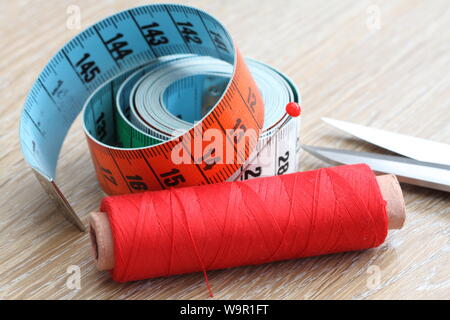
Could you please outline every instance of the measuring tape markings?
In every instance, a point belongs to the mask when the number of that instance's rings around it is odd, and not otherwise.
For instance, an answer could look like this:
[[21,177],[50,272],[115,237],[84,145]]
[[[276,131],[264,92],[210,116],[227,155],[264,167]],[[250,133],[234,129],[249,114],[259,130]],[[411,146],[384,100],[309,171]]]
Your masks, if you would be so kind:
[[[116,194],[189,185],[196,185],[223,181],[240,170],[240,163],[207,165],[193,164],[172,165],[170,156],[173,148],[181,141],[187,152],[192,149],[195,137],[209,129],[214,128],[223,132],[224,148],[237,148],[234,138],[225,132],[237,124],[258,132],[263,126],[263,102],[259,91],[238,49],[234,47],[231,38],[219,22],[207,14],[196,9],[178,5],[150,5],[121,12],[98,23],[79,34],[54,56],[42,72],[30,92],[25,104],[20,126],[20,140],[24,156],[33,169],[46,190],[65,208],[72,221],[82,229],[81,223],[54,182],[57,160],[65,135],[87,100],[84,110],[84,124],[89,147],[100,184],[107,194]],[[187,55],[206,56],[221,60],[231,65],[233,72],[223,94],[216,105],[201,122],[194,126],[183,135],[171,140],[171,136],[150,137],[134,126],[129,130],[127,121],[118,116],[116,99],[120,86],[129,76],[148,62],[160,57],[162,65],[183,59]],[[137,143],[138,147],[125,149],[113,144],[118,136],[128,136],[131,144]],[[256,148],[257,141],[250,141],[241,157],[245,160],[260,146],[262,139]],[[294,93],[296,88],[290,83]]]
[[[206,170],[196,164],[194,165],[199,169],[198,174],[192,170],[192,165],[181,167],[173,171],[172,164],[167,161],[171,152],[175,145],[182,139],[184,143],[192,145],[184,150],[186,151],[193,150],[193,128],[188,133],[177,139],[153,146],[153,159],[149,160],[152,164],[154,170],[161,175],[169,172],[180,173],[183,177],[177,178],[178,181],[185,182],[189,178],[188,185],[211,183],[211,179],[217,179],[221,172],[220,164]],[[203,121],[201,124],[203,132],[211,128],[229,128],[234,126],[236,122],[241,121],[247,125],[248,123],[252,130],[256,130],[260,127],[252,119],[256,119],[247,107],[242,109],[240,114],[230,115],[231,111],[225,98],[220,103],[226,106],[221,108],[216,107],[210,114],[215,121],[210,123]],[[132,173],[132,168],[127,168],[127,163],[121,160],[127,157],[127,153],[135,155],[133,150],[127,149],[119,149],[107,148],[109,153],[112,155],[114,164],[119,172],[112,175],[113,177],[120,173],[121,176],[137,176]],[[228,96],[234,106],[239,105],[239,98],[236,93],[239,91],[239,85],[235,91],[231,89],[225,94],[230,93]],[[107,173],[112,172],[112,165],[111,161],[104,161],[101,166],[100,170]],[[123,193],[127,191],[120,184],[114,193]],[[95,154],[99,148],[105,147],[101,144],[97,144],[93,149]],[[244,159],[248,158],[249,154],[252,149],[248,148],[245,152]],[[165,187],[169,187],[173,186],[174,182],[168,182]],[[157,184],[150,181],[149,186],[154,186]],[[247,108],[248,114],[244,114]],[[121,171],[125,171],[124,175]],[[227,140],[230,141],[229,136]]]
[[[297,121],[292,120],[280,129],[279,127],[285,114],[283,108],[265,108],[265,127],[261,135],[256,154],[260,153],[264,146],[264,154],[259,154],[257,158],[258,166],[255,167],[256,171],[249,170],[243,177],[256,177],[295,172],[297,167],[288,164],[289,157],[296,153],[296,141],[291,138],[297,136]],[[130,109],[132,97],[132,91],[136,90],[138,79],[141,84],[145,79],[151,78],[147,70],[154,70],[158,67],[151,65],[133,73],[128,77],[121,76],[112,82],[116,84],[112,87],[121,87],[111,95],[116,97],[116,110],[119,114],[120,124],[117,130],[123,145],[128,142],[127,147],[138,147],[142,144],[148,145],[172,138],[168,135],[164,136],[156,133],[148,127],[134,127],[128,117],[124,115],[126,109]],[[263,64],[247,59],[247,64],[262,94],[265,106],[281,106],[291,101],[298,101],[297,90],[290,81],[272,69]],[[163,96],[163,92],[170,88],[169,84],[178,84],[173,90],[174,94],[181,91],[189,93],[195,91],[196,87],[202,87],[193,81],[185,81],[187,77],[179,77],[180,83],[168,80],[164,81],[156,76],[157,80],[152,81],[152,86],[157,88],[156,93],[143,95],[152,101],[148,103],[148,107],[157,106],[162,110],[153,110],[154,115],[163,112],[170,114],[164,108],[163,103],[157,98]],[[221,69],[218,65],[210,65],[215,62],[212,58],[209,64],[203,65],[203,72],[214,70],[212,73],[227,75],[225,69]],[[204,58],[185,56],[184,67],[188,68],[189,74],[201,74],[192,68],[192,60],[204,60]],[[189,98],[183,100],[184,105],[188,105],[185,109],[190,110],[203,103],[197,98],[188,106]],[[208,80],[203,89],[211,92],[211,85],[221,85],[220,81]],[[94,96],[103,95],[101,90],[88,101],[88,105],[103,98]],[[170,75],[169,65],[166,60],[163,64],[165,73]],[[108,109],[111,104],[111,100],[101,102]],[[270,147],[275,146],[289,146],[286,150]],[[279,162],[279,168],[270,165]],[[183,63],[183,59],[177,59],[176,63]],[[106,98],[110,98],[111,94],[106,91]],[[275,155],[282,155],[276,159],[272,160]],[[233,175],[229,180],[234,180],[237,175]],[[276,138],[271,138],[276,130]],[[139,139],[134,143],[135,139],[132,134]],[[173,115],[171,119],[179,119]],[[217,99],[212,99],[214,105]],[[254,162],[250,156],[249,162]],[[126,127],[122,122],[127,122]],[[185,126],[190,124],[185,121]],[[180,71],[179,67],[174,70]],[[243,165],[240,170],[247,166]],[[145,133],[147,129],[149,134]],[[143,75],[147,75],[144,79]]]
[[293,173],[298,171],[297,160],[298,153],[296,136],[298,131],[298,121],[291,121],[278,130],[275,136],[270,136],[266,138],[260,138],[256,149],[254,153],[244,165],[228,179],[228,181],[245,180],[256,178]]
[[[279,111],[284,109],[279,106],[285,106],[288,102],[293,101],[301,103],[301,97],[298,89],[292,81],[287,76],[264,64],[258,63],[262,68],[260,74],[256,73],[251,70],[262,93],[265,106],[265,121],[271,119],[263,132],[262,132],[256,149],[244,165],[228,179],[228,181],[243,180],[262,177],[293,173],[298,171],[297,159],[299,152],[299,139],[300,119],[278,114],[274,115],[270,115],[270,107],[278,107]],[[261,86],[258,75],[262,75],[267,74],[265,79],[269,81],[278,78],[278,83],[271,83],[266,86]],[[248,64],[251,68],[251,59]]]

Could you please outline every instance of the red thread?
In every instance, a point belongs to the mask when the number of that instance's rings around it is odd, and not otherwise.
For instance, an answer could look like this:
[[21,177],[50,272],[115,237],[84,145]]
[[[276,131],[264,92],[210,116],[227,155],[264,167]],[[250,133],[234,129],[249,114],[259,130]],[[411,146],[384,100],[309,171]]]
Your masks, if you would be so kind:
[[115,266],[111,273],[114,280],[122,282],[200,271],[204,272],[210,294],[212,294],[205,271],[245,265],[256,265],[278,260],[284,260],[339,252],[359,250],[380,246],[386,238],[388,227],[386,203],[383,199],[374,174],[366,164],[329,168],[280,176],[256,179],[243,182],[231,182],[211,185],[103,198],[100,210],[108,213],[114,239]]

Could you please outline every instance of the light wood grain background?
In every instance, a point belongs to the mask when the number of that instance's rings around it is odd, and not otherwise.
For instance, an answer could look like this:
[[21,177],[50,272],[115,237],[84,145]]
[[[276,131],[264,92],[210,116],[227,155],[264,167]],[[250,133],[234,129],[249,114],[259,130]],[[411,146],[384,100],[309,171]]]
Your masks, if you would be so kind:
[[[242,0],[238,1],[185,1],[184,2],[208,11],[222,21],[234,37],[243,53],[274,66],[288,75],[299,85],[303,95],[303,117],[301,141],[306,144],[370,151],[374,150],[370,145],[351,139],[320,122],[320,117],[327,116],[443,142],[450,143],[450,0],[369,1],[365,0],[299,1]],[[53,54],[80,30],[69,30],[66,26],[68,5],[77,5],[81,7],[82,28],[121,10],[153,1],[74,1],[49,0],[17,1],[0,0],[0,108],[1,112],[0,139],[0,299],[125,299],[209,298],[201,273],[122,284],[112,282],[108,274],[97,271],[94,266],[87,234],[79,232],[59,215],[22,158],[18,142],[19,114],[28,91],[40,71]],[[450,298],[450,194],[411,186],[403,186],[408,216],[405,229],[390,233],[386,243],[377,249],[218,271],[208,272],[216,299],[241,298],[270,299],[350,299]],[[79,119],[68,134],[59,163],[57,181],[85,223],[88,212],[96,209],[103,195],[96,181]],[[70,264],[81,267],[81,290],[69,290],[66,285]],[[318,168],[327,165],[305,153],[301,158],[301,170]],[[372,286],[373,275],[369,272],[380,269],[380,285]],[[372,22],[378,9],[380,13],[380,29],[373,28]]]

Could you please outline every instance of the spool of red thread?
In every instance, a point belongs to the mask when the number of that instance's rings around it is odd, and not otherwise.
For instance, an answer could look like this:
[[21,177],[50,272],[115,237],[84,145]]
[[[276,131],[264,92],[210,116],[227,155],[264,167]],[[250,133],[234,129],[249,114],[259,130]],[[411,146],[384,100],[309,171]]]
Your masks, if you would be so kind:
[[113,279],[122,282],[177,274],[255,264],[340,252],[366,249],[378,246],[384,242],[388,229],[401,228],[405,218],[405,210],[401,189],[395,176],[389,175],[377,177],[367,165],[351,165],[238,182],[228,182],[219,184],[103,198],[99,213],[91,213],[91,235],[97,266],[101,270],[110,270]]

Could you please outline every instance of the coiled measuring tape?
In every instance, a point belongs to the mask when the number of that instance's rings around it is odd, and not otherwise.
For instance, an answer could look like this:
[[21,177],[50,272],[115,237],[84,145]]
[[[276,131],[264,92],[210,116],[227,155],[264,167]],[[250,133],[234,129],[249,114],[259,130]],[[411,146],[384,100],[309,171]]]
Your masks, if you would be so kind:
[[210,15],[197,9],[180,5],[148,5],[124,11],[101,21],[76,36],[55,55],[41,73],[31,90],[25,104],[20,123],[20,140],[23,154],[44,188],[68,219],[82,230],[84,226],[54,181],[58,157],[65,137],[72,123],[82,110],[86,136],[99,182],[103,190],[110,195],[212,183],[294,172],[297,147],[298,120],[287,115],[283,107],[289,102],[301,102],[298,90],[288,78],[264,64],[243,57],[222,25]]

